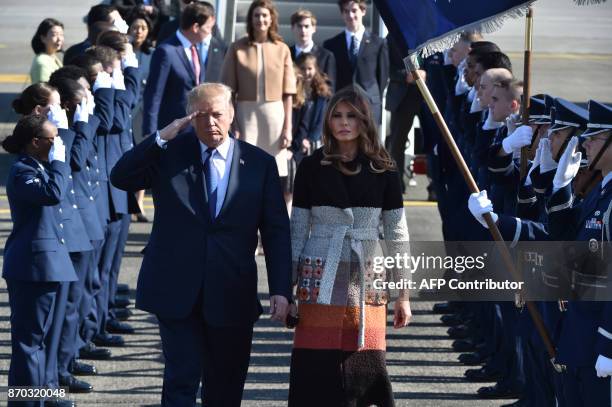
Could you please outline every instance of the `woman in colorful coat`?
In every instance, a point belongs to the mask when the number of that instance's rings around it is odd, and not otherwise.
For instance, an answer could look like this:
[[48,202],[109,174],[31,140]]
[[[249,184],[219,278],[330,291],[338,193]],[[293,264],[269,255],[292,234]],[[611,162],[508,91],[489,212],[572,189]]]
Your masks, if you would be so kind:
[[[409,237],[403,204],[399,175],[392,160],[380,143],[367,98],[357,87],[347,87],[333,96],[326,111],[322,138],[323,146],[301,162],[295,178],[294,204],[291,223],[294,282],[297,286],[299,321],[295,333],[291,364],[289,406],[321,406],[376,405],[381,407],[394,405],[391,387],[385,364],[386,305],[389,298],[388,291],[382,288],[385,281],[398,281],[409,278],[409,270],[396,268],[384,270],[374,258],[382,252],[388,256],[407,253]],[[401,290],[394,306],[394,328],[407,326],[411,316],[407,290]]]

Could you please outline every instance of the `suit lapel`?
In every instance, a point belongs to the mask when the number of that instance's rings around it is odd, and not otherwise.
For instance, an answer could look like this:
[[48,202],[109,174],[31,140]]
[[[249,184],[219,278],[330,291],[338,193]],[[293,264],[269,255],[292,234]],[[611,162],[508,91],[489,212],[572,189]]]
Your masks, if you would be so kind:
[[211,220],[208,209],[208,200],[206,190],[204,187],[203,166],[201,158],[201,151],[196,134],[189,134],[191,142],[186,143],[187,148],[182,152],[181,156],[188,157],[187,168],[172,178],[172,184],[179,199],[188,210],[193,213],[196,218],[205,224],[209,224]]
[[175,34],[176,41],[176,45],[175,49],[177,53],[180,60],[182,61],[185,68],[189,75],[193,80],[195,83],[195,75],[192,64],[189,61],[186,54],[184,49],[181,43],[176,35]]
[[233,153],[229,176],[228,185],[223,203],[218,215],[217,219],[221,217],[226,211],[228,206],[232,203],[238,190],[240,174],[240,167],[247,165],[242,155],[239,141],[234,139],[233,146]]
[[[211,39],[209,46],[207,57],[203,68],[201,71],[200,83],[202,83],[209,77],[213,74],[212,69],[217,66],[221,66],[221,64],[216,63],[220,52],[220,45],[214,35]],[[211,67],[211,70],[208,68]]]

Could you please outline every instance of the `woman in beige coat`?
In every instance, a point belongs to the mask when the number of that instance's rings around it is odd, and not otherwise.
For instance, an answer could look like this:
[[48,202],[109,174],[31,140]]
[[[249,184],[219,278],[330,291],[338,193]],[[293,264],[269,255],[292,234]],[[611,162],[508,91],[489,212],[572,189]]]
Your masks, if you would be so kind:
[[235,120],[237,137],[261,148],[276,158],[277,165],[288,205],[291,196],[288,161],[291,157],[288,148],[292,140],[292,97],[295,93],[295,78],[289,49],[278,33],[278,13],[271,0],[256,0],[251,3],[247,15],[247,36],[235,41],[230,47],[226,55],[222,72],[222,81],[235,91],[236,105],[236,113]]

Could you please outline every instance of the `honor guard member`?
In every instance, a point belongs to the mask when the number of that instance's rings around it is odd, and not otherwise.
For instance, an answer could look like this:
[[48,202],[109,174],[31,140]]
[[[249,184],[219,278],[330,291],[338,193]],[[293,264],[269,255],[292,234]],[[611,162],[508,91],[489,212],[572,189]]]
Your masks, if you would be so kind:
[[[589,121],[586,132],[581,136],[588,160],[593,168],[602,172],[603,179],[579,205],[573,205],[571,181],[578,172],[582,154],[577,151],[578,138],[572,139],[560,160],[554,181],[554,192],[548,204],[549,214],[549,227],[551,235],[568,236],[573,240],[588,242],[588,250],[595,252],[591,256],[604,256],[604,264],[609,262],[609,243],[611,239],[610,222],[610,214],[612,207],[612,152],[609,146],[612,140],[612,108],[594,101],[589,102]],[[569,301],[561,332],[557,360],[566,366],[564,386],[564,394],[567,405],[606,406],[611,405],[610,376],[612,372],[612,303],[601,301]],[[603,285],[601,289],[606,290],[605,283],[589,279],[585,272],[590,271],[582,269],[576,275],[575,284]]]
[[[107,313],[101,322],[102,336],[98,334],[97,341],[103,345],[110,345],[107,340],[114,337],[103,332],[122,334],[135,332],[133,328],[129,323],[122,322],[115,318],[113,308],[129,305],[129,300],[123,296],[121,305],[116,297],[119,272],[124,251],[128,236],[130,221],[130,214],[140,212],[134,194],[119,190],[109,183],[115,216],[118,220],[117,240],[113,252],[104,251],[105,260],[103,264],[108,268],[108,272],[104,269],[102,275],[108,274],[108,305],[106,309]],[[113,75],[122,76],[115,81],[115,109],[113,129],[106,139],[107,146],[106,164],[107,176],[121,156],[133,147],[132,122],[132,111],[137,102],[140,91],[140,77],[138,69],[138,59],[129,46],[127,49],[121,52],[121,67],[113,71]],[[107,37],[114,35],[120,38],[124,35],[117,33],[107,33]],[[117,52],[124,47],[121,45],[115,45]],[[121,207],[119,202],[126,205]],[[114,221],[109,225],[115,225]],[[117,44],[111,41],[108,43]],[[123,83],[119,80],[123,78]]]
[[68,387],[70,392],[90,392],[93,388],[90,384],[77,379],[68,370],[77,350],[81,346],[78,342],[79,322],[79,311],[87,278],[92,263],[93,249],[88,233],[79,210],[76,188],[72,172],[81,170],[85,165],[86,158],[90,148],[86,137],[88,116],[87,95],[85,88],[77,81],[65,76],[55,76],[52,84],[57,87],[62,101],[63,113],[61,119],[57,121],[58,133],[66,147],[67,154],[66,158],[71,168],[66,197],[62,201],[64,219],[62,227],[65,231],[66,243],[78,280],[67,285],[67,297],[66,310],[60,340],[57,366],[60,386]]
[[[62,283],[76,281],[77,277],[71,262],[66,244],[63,210],[61,204],[67,192],[70,170],[66,162],[66,150],[57,134],[57,129],[45,116],[34,114],[20,119],[11,135],[3,141],[2,146],[6,151],[19,157],[10,169],[6,187],[13,227],[5,246],[3,269],[3,277],[6,281],[11,312],[11,361],[8,376],[8,386],[32,386],[57,388],[57,350],[65,306],[59,299]],[[43,405],[39,402],[20,402],[19,406],[28,405]],[[61,405],[73,405],[68,401],[56,401]]]

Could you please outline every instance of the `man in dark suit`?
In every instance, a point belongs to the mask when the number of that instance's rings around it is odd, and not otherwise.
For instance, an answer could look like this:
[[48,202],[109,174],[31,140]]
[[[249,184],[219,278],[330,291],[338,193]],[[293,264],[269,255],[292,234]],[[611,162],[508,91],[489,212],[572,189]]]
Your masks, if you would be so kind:
[[143,98],[143,134],[150,134],[167,125],[176,119],[185,116],[186,108],[186,97],[188,92],[200,83],[219,81],[226,49],[226,45],[211,35],[215,22],[214,9],[210,6],[195,2],[186,6],[181,15],[181,24],[175,35],[159,45],[152,56],[151,67]]
[[[263,311],[257,295],[257,269],[254,257],[259,230],[265,252],[272,320],[285,321],[291,294],[291,256],[289,224],[275,160],[260,149],[231,137],[228,132],[234,116],[230,88],[218,83],[204,83],[188,94],[188,116],[174,121],[167,127],[150,136],[120,158],[111,175],[112,184],[129,191],[152,188],[156,212],[152,232],[145,250],[138,281],[136,307],[157,315],[165,360],[162,406],[193,406],[200,379],[205,389],[202,404],[208,406],[239,406],[249,363],[253,325]],[[194,129],[178,134],[191,123]]]
[[380,125],[382,118],[382,98],[388,77],[388,51],[386,42],[375,34],[364,29],[363,18],[366,13],[366,0],[337,0],[345,23],[345,30],[336,36],[325,41],[323,46],[334,54],[337,67],[335,85],[338,90],[350,84],[356,84],[362,87],[368,95],[375,118]]
[[329,51],[315,44],[313,40],[313,36],[316,31],[316,26],[317,22],[316,18],[312,12],[308,10],[301,9],[290,16],[292,30],[296,43],[290,47],[291,57],[294,62],[302,53],[312,53],[317,59],[317,64],[320,72],[325,73],[328,77],[333,93],[334,87],[334,82],[336,74],[336,65],[334,55]]
[[403,177],[404,172],[406,168],[405,157],[405,151],[408,135],[412,127],[415,115],[419,114],[422,98],[411,73],[406,70],[399,50],[390,35],[386,37],[387,42],[390,62],[389,67],[389,75],[390,81],[386,96],[386,100],[385,109],[391,112],[390,136],[385,143],[392,157],[395,161],[402,176],[400,177],[402,188],[402,192],[405,192],[405,183]]

